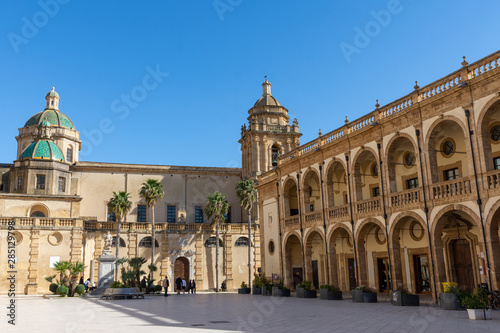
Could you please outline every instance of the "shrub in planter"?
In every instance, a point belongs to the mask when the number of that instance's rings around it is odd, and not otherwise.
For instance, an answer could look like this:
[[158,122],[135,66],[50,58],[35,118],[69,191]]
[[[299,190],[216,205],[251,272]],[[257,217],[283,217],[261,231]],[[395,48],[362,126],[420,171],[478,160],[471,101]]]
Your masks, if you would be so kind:
[[446,291],[447,292],[440,293],[439,300],[441,310],[442,309],[447,310],[451,310],[464,309],[459,300],[463,295],[464,293],[458,288],[454,286],[450,286],[445,289]]
[[55,283],[51,283],[49,287],[49,290],[54,294],[56,294],[57,290],[57,289],[59,285]]
[[85,292],[85,286],[82,284],[78,284],[76,288],[75,289],[75,293],[79,294],[80,295],[84,294]]
[[315,298],[317,297],[316,290],[311,290],[312,286],[312,282],[310,281],[304,280],[299,284],[297,286],[297,297],[300,298]]
[[253,287],[252,293],[255,294],[262,294],[262,288],[265,284],[267,280],[266,279],[265,277],[260,277],[256,274],[254,274]]
[[342,300],[342,294],[341,290],[333,285],[321,285],[320,288],[320,299],[329,300]]
[[368,303],[376,303],[377,301],[377,294],[376,290],[371,288],[365,287],[363,290],[363,302]]
[[403,288],[400,289],[392,292],[391,295],[391,301],[392,305],[401,306],[419,306],[419,295],[416,295]]
[[154,287],[154,291],[158,293],[162,291],[162,287],[161,285],[157,285]]
[[279,283],[274,285],[272,289],[272,296],[277,297],[289,297],[290,295],[290,289],[289,289],[284,285],[284,281],[281,279]]
[[63,297],[68,295],[69,290],[66,286],[62,285],[60,285],[57,289],[56,293],[61,296]]
[[110,286],[110,288],[123,288],[123,285],[118,281],[114,281],[116,282],[112,282]]
[[487,295],[483,289],[477,289],[474,294],[468,293],[463,293],[459,296],[459,300],[462,306],[466,308],[469,316],[469,319],[474,320],[481,320],[479,319],[489,320],[491,317],[491,310],[489,307],[489,300]]
[[241,284],[240,288],[238,288],[238,294],[250,294],[250,290],[251,291],[247,284],[243,281]]
[[363,293],[364,288],[365,290],[365,286],[361,285],[352,290],[352,301],[355,302],[361,303],[364,302]]
[[262,288],[262,295],[265,296],[271,296],[272,294],[272,289],[273,285],[269,283],[266,283]]

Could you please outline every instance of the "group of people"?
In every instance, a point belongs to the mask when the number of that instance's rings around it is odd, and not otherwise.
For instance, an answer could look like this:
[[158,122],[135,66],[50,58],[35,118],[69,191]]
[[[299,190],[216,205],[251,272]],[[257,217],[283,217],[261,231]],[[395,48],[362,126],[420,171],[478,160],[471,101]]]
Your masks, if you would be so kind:
[[[196,293],[196,284],[194,279],[192,280],[188,280],[188,282],[186,282],[185,278],[179,275],[175,281],[175,291],[176,289],[178,296],[182,290],[183,294],[185,294],[187,290],[187,292],[192,294]],[[162,285],[165,291],[164,297],[170,296],[168,294],[168,289],[170,284],[167,276],[163,279]]]

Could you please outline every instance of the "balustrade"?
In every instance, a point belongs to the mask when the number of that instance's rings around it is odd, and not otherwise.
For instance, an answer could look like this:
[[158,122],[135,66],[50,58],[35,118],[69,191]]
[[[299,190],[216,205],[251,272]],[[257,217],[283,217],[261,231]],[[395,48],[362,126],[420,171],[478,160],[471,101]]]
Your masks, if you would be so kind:
[[370,199],[359,202],[356,205],[358,214],[363,214],[376,212],[380,210],[381,210],[381,198],[372,198],[374,199]]
[[438,183],[432,186],[432,194],[434,199],[438,199],[449,198],[459,196],[468,195],[472,193],[471,181],[467,178],[461,179]]

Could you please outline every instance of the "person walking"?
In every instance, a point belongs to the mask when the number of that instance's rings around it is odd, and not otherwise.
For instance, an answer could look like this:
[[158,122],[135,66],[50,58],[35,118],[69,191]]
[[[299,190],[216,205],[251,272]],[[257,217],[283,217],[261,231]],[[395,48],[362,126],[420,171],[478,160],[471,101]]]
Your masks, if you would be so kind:
[[191,286],[191,291],[192,295],[194,293],[195,295],[196,291],[196,284],[194,279],[193,279],[190,284]]
[[79,284],[84,284],[84,280],[83,276],[81,276],[79,282]]
[[85,282],[84,284],[85,288],[85,292],[88,292],[90,284],[90,278],[88,278]]
[[165,297],[170,296],[168,295],[168,291],[169,283],[168,276],[165,276],[165,279],[163,281],[163,285],[165,293],[164,296]]
[[180,274],[176,280],[175,279],[177,293],[179,296],[180,292],[180,291],[182,287],[182,280]]
[[182,288],[183,294],[185,294],[187,285],[186,282],[185,278],[183,276],[182,281]]

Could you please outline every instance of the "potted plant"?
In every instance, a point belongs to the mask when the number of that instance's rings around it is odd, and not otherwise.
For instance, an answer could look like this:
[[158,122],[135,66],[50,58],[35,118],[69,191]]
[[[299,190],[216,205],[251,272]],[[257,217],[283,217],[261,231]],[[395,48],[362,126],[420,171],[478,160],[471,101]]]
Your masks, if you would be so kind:
[[290,295],[290,289],[288,288],[284,285],[284,281],[281,279],[279,283],[274,285],[272,289],[272,296],[277,297],[289,297]]
[[[258,276],[257,274],[254,274],[253,287],[252,293],[255,294],[261,295],[262,294],[263,278]],[[265,282],[265,277],[264,280]]]
[[391,293],[391,301],[392,305],[401,306],[419,306],[419,295],[414,294],[408,291],[407,289],[403,288],[398,288],[398,290]]
[[376,303],[377,301],[377,292],[375,289],[366,287],[363,290],[363,302],[368,303]]
[[451,310],[464,309],[459,300],[460,297],[462,297],[463,292],[454,284],[447,283],[446,287],[444,282],[443,284],[444,288],[444,292],[440,293],[439,298],[440,308],[446,310]]
[[238,294],[250,294],[250,290],[251,291],[247,284],[243,281],[240,288],[238,288]]
[[365,288],[364,284],[355,288],[351,291],[352,293],[352,301],[355,302],[364,302],[363,295],[363,291]]
[[329,300],[342,300],[342,294],[341,290],[333,285],[324,285],[320,286],[320,299]]
[[297,297],[300,298],[315,298],[317,297],[316,290],[312,290],[312,282],[310,281],[304,280],[299,284],[297,286]]
[[271,296],[272,294],[272,292],[273,284],[266,280],[262,288],[262,295],[265,296]]
[[481,289],[477,289],[474,294],[468,293],[463,293],[459,296],[459,300],[462,306],[466,308],[468,313],[469,319],[474,320],[487,320],[491,319],[491,310],[489,306],[489,300],[487,294]]

